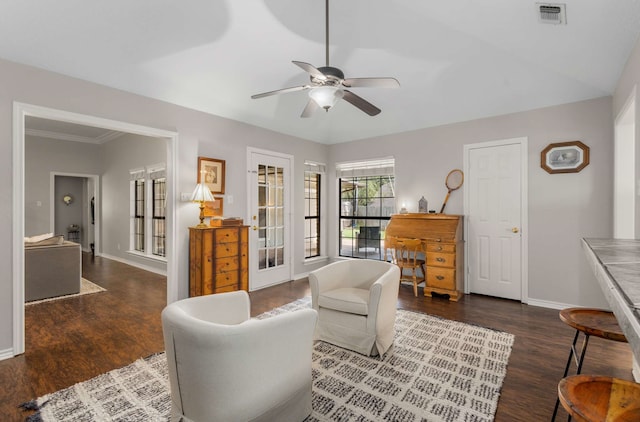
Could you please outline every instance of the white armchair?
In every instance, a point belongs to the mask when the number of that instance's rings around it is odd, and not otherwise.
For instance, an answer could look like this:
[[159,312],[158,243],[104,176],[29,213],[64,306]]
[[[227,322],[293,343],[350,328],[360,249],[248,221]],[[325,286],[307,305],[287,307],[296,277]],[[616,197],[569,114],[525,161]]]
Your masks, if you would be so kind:
[[244,291],[188,298],[168,305],[162,312],[162,321],[172,399],[171,422],[181,420],[198,422],[213,421],[301,421],[311,413],[311,365],[313,332],[317,317],[316,311],[308,309],[285,313],[261,320],[250,319],[250,303],[248,294]]
[[314,338],[367,355],[383,355],[393,343],[400,274],[398,267],[388,262],[363,259],[356,259],[335,262],[310,273],[309,278],[312,296],[312,306],[318,313],[318,320]]

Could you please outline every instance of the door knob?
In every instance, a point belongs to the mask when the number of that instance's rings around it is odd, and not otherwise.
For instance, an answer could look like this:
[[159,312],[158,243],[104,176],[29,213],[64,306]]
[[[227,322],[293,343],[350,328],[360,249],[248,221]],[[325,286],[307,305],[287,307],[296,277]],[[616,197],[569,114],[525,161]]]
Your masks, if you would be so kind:
[[254,230],[254,231],[258,229],[258,227],[256,226],[252,226],[252,230]]
[[517,227],[513,227],[512,230],[513,233],[519,233],[519,228]]

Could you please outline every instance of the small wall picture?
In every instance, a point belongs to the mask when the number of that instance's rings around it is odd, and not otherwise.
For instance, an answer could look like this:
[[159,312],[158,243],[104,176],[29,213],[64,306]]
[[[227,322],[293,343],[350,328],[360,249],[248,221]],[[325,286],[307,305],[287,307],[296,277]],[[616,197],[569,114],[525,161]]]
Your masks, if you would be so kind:
[[212,194],[224,194],[225,188],[225,161],[217,159],[202,157],[198,157],[198,171],[197,182],[199,183],[204,182],[210,189]]
[[215,196],[213,201],[204,202],[204,208],[203,212],[205,217],[214,217],[223,216],[223,198],[215,198]]
[[541,167],[550,174],[559,173],[572,173],[580,171],[589,164],[589,147],[579,141],[568,141],[570,142],[555,143],[549,144],[541,153]]

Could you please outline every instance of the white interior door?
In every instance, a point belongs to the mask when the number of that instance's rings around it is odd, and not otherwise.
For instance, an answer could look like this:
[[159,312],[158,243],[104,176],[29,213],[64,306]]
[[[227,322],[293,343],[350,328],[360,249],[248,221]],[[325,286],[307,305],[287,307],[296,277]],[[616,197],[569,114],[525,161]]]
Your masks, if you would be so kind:
[[523,206],[523,148],[526,154],[526,143],[515,142],[502,144],[481,144],[465,147],[466,161],[466,198],[468,258],[469,273],[467,278],[470,292],[511,299],[522,300],[523,296],[522,262],[523,240],[522,234]]
[[291,214],[290,210],[291,202],[290,173],[293,157],[254,149],[249,149],[249,181],[249,223],[251,227],[249,236],[250,248],[249,252],[250,260],[249,286],[252,291],[282,282],[291,280],[291,223]]

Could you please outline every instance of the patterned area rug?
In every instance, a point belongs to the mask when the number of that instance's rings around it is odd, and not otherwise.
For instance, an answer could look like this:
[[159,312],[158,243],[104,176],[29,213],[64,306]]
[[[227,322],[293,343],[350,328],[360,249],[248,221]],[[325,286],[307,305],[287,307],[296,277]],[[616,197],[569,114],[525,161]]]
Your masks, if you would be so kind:
[[[313,413],[306,421],[406,421],[461,421],[474,422],[493,421],[514,338],[511,334],[409,311],[399,310],[396,322],[396,335],[394,344],[383,358],[368,357],[322,342],[316,342],[313,351]],[[165,354],[160,353],[60,391],[38,398],[31,407],[40,409],[30,421],[166,421],[170,410],[170,401]],[[305,298],[263,314],[257,318],[267,318],[276,314],[310,306],[310,298]]]
[[37,304],[75,297],[88,294],[97,293],[101,292],[106,291],[106,289],[84,278],[81,278],[81,282],[80,293],[60,296],[27,302],[25,304],[26,306]]

